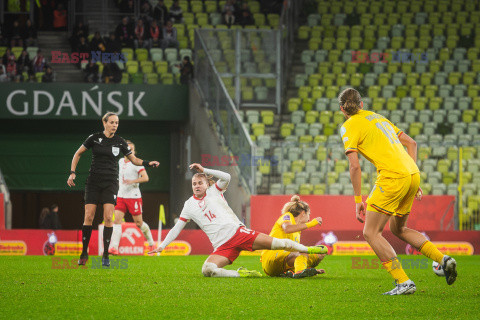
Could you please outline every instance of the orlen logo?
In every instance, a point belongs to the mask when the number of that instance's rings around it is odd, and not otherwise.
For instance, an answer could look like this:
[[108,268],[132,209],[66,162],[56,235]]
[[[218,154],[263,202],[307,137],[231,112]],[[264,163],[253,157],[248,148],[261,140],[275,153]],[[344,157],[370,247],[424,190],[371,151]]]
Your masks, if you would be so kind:
[[133,237],[134,234],[136,238],[138,238],[142,235],[141,234],[137,229],[133,228],[127,228],[122,234],[122,238],[125,237],[133,246],[136,242],[136,241]]
[[136,228],[132,228],[128,227],[122,234],[122,238],[125,238],[129,241],[131,245],[120,245],[118,249],[119,253],[122,254],[143,254],[144,252],[143,241],[143,235]]

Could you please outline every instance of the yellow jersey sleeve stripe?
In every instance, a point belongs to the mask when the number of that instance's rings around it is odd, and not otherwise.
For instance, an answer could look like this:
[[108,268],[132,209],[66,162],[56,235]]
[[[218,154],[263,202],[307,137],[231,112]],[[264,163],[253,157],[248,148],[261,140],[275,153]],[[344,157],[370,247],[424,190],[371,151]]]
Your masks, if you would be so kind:
[[400,137],[404,132],[401,130],[400,129],[397,133],[397,136]]
[[347,154],[351,152],[358,152],[358,149],[356,148],[348,148],[345,150],[345,154]]

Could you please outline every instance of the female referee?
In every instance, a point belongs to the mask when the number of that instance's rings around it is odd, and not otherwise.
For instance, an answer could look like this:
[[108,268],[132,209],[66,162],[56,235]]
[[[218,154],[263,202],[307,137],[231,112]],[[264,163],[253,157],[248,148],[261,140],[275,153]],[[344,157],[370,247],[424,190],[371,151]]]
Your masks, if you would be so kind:
[[[324,273],[324,270],[315,268],[325,256],[324,254],[312,254],[286,251],[282,250],[263,250],[261,257],[261,261],[264,272],[270,276],[280,276],[294,278],[301,278],[313,276]],[[289,202],[284,205],[281,216],[276,221],[269,235],[276,238],[287,239],[300,243],[300,233],[304,230],[322,224],[322,217],[317,217],[310,221],[310,206],[305,202],[300,200],[299,195],[294,195]]]
[[[457,273],[455,260],[447,255],[443,255],[424,235],[412,229],[407,228],[407,220],[415,198],[421,200],[422,194],[419,170],[416,164],[417,152],[416,142],[410,137],[399,129],[383,116],[370,111],[363,110],[363,103],[358,91],[348,87],[339,96],[340,109],[347,119],[341,128],[340,132],[349,162],[351,179],[354,191],[356,208],[356,217],[361,223],[365,222],[363,235],[381,261],[384,267],[396,281],[396,288],[383,294],[392,295],[412,294],[417,290],[413,281],[405,274],[393,248],[382,235],[386,223],[390,220],[390,229],[395,236],[408,243],[429,258],[441,264],[444,268],[447,284],[451,285],[456,279]],[[367,205],[366,212],[361,195],[361,169],[357,153],[361,154],[377,168],[377,178],[375,185],[366,201]]]
[[[188,221],[193,220],[204,231],[211,241],[214,251],[207,259],[203,265],[202,270],[203,275],[207,277],[252,277],[261,276],[261,273],[240,268],[236,271],[223,269],[226,266],[232,264],[242,250],[252,251],[257,250],[280,250],[295,251],[312,254],[324,254],[329,250],[324,246],[307,247],[289,239],[278,239],[246,228],[239,220],[226,201],[223,195],[230,181],[230,174],[221,171],[203,168],[200,164],[195,163],[190,165],[190,169],[194,169],[198,171],[192,178],[192,186],[193,196],[186,201],[178,221],[170,231],[161,245],[155,250],[149,252],[149,254],[160,252],[178,236]],[[210,175],[219,179],[215,184]]]
[[75,170],[81,156],[87,149],[92,149],[92,160],[88,178],[85,185],[85,212],[84,223],[82,229],[82,235],[83,249],[78,262],[79,265],[85,265],[88,260],[88,247],[92,230],[92,224],[97,206],[99,204],[103,205],[105,226],[103,232],[104,250],[102,260],[102,265],[108,267],[110,265],[108,253],[113,227],[112,217],[114,212],[119,185],[118,178],[118,159],[121,153],[129,159],[135,165],[142,165],[146,167],[158,167],[160,162],[137,159],[128,146],[125,140],[115,134],[118,128],[119,122],[118,116],[112,112],[107,112],[102,119],[103,121],[104,131],[90,135],[74,154],[72,161],[70,175],[66,183],[71,187],[75,185],[74,180],[76,176]]

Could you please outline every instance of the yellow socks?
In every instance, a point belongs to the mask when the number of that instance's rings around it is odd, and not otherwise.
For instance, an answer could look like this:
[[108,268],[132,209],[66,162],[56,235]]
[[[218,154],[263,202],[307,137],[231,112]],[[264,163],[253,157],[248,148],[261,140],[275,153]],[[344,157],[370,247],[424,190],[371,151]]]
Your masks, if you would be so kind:
[[384,267],[397,282],[398,283],[402,283],[408,280],[409,280],[409,278],[404,271],[401,264],[397,257],[388,261],[381,263]]
[[422,245],[419,250],[423,255],[441,264],[443,263],[443,259],[444,255],[439,251],[433,243],[427,240]]
[[308,257],[303,255],[299,255],[295,260],[294,263],[295,273],[301,272],[307,268],[307,265]]

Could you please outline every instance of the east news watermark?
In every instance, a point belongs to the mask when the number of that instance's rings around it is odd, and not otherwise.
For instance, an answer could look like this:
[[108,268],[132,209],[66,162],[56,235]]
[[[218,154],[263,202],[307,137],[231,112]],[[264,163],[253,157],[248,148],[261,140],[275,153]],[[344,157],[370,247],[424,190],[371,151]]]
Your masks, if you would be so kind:
[[128,258],[109,258],[110,263],[109,267],[102,266],[102,257],[89,257],[90,265],[86,265],[78,266],[78,258],[72,258],[52,257],[52,262],[51,269],[128,269]]
[[94,63],[100,62],[103,63],[112,63],[119,62],[126,63],[128,58],[122,53],[111,53],[99,51],[83,52],[76,52],[70,53],[58,51],[51,51],[52,58],[51,63],[54,64],[75,63],[74,64],[81,62],[82,63],[89,62],[90,60]]
[[371,53],[359,51],[351,51],[352,59],[352,63],[388,63],[391,56],[392,60],[389,62],[406,63],[413,62],[424,63],[428,63],[428,57],[426,52],[420,53],[412,53],[408,52],[398,51],[392,53],[386,52],[373,52]]

